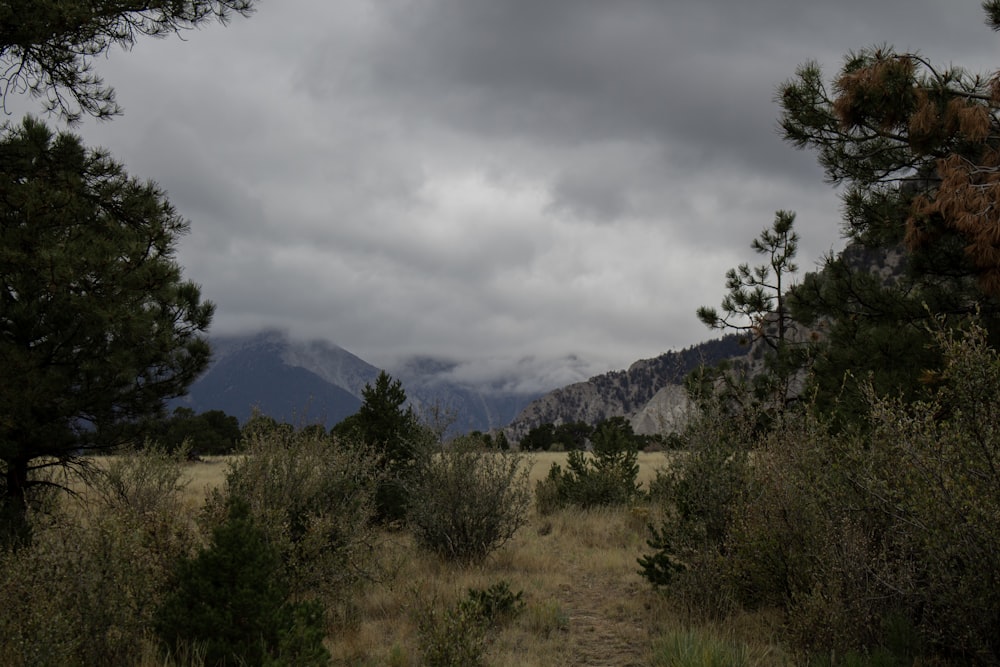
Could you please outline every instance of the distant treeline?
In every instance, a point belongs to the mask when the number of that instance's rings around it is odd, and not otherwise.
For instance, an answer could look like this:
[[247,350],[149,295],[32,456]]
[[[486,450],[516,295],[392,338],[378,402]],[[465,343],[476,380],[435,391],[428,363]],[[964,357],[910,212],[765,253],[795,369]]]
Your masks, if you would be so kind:
[[177,407],[169,417],[147,420],[144,425],[143,432],[148,440],[157,443],[170,452],[178,450],[186,443],[191,447],[190,456],[230,454],[238,447],[241,435],[241,428],[237,418],[219,410],[212,410],[197,414],[191,408]]

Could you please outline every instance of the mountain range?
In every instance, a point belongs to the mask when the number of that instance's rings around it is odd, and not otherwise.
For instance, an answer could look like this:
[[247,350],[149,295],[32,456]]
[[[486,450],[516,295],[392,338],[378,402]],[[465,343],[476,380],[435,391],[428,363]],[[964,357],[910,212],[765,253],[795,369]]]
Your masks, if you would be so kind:
[[[441,414],[452,420],[451,433],[504,431],[510,441],[517,442],[533,428],[544,423],[558,424],[581,421],[592,425],[608,417],[625,416],[638,434],[666,433],[681,427],[689,407],[683,384],[685,376],[702,364],[713,366],[723,359],[742,357],[759,366],[752,351],[740,344],[740,336],[732,335],[636,362],[624,370],[613,371],[546,392],[523,389],[535,385],[515,369],[502,381],[479,383],[461,378],[457,363],[430,357],[413,357],[386,372],[403,383],[410,405],[425,419],[432,417],[440,424]],[[191,387],[188,395],[174,402],[199,412],[218,408],[245,421],[255,407],[265,414],[295,424],[322,423],[329,427],[357,411],[362,402],[362,389],[376,378],[380,369],[332,343],[320,340],[298,341],[275,329],[249,335],[212,338],[213,360],[208,370]],[[849,244],[840,255],[853,270],[872,273],[888,283],[896,280],[904,273],[905,253],[901,247],[869,251],[856,244]],[[801,336],[823,335],[823,321],[804,328]],[[563,360],[568,368],[579,360],[569,357]]]
[[[544,423],[560,424],[580,420],[592,425],[606,417],[623,416],[628,418],[635,432],[642,434],[664,434],[680,428],[688,415],[689,402],[682,383],[685,376],[702,364],[714,366],[724,359],[745,358],[750,374],[764,370],[763,349],[741,346],[739,335],[730,335],[675,352],[669,352],[654,358],[637,361],[626,370],[611,372],[557,389],[529,403],[504,430],[509,440],[517,442],[533,428]],[[872,249],[850,242],[838,255],[851,270],[876,276],[886,284],[893,283],[906,273],[907,253],[902,245]],[[828,323],[821,319],[813,323],[796,325],[789,334],[792,340],[814,340],[824,336]],[[804,368],[794,377],[790,391],[802,391],[807,374]],[[768,327],[774,318],[765,318],[760,325]]]
[[[281,330],[265,330],[253,334],[210,338],[214,358],[205,373],[192,384],[187,395],[174,401],[173,406],[186,406],[196,411],[221,410],[245,422],[255,409],[276,419],[298,425],[320,423],[328,427],[355,413],[362,403],[362,391],[367,384],[372,384],[381,370],[337,345],[321,340],[297,341]],[[401,381],[410,404],[419,415],[427,417],[435,408],[452,422],[451,431],[458,433],[495,430],[511,422],[524,406],[539,396],[540,392],[528,392],[449,381],[446,376],[453,365],[446,361],[418,357],[408,360],[397,369],[385,369],[392,377]]]
[[[440,419],[442,414],[451,422],[450,433],[504,430],[515,443],[533,427],[546,422],[584,421],[592,424],[610,416],[627,416],[638,432],[653,433],[668,429],[687,405],[681,384],[685,375],[701,363],[713,363],[725,357],[746,354],[734,335],[682,350],[635,362],[627,370],[613,371],[545,393],[507,388],[514,385],[477,385],[450,379],[454,363],[428,357],[415,357],[386,372],[402,382],[409,403],[422,417]],[[221,410],[245,422],[255,409],[276,419],[298,425],[320,423],[328,427],[355,413],[362,403],[362,389],[376,379],[380,369],[336,345],[323,340],[297,341],[281,330],[266,330],[247,335],[211,337],[213,360],[206,372],[172,405],[189,407],[196,411]]]

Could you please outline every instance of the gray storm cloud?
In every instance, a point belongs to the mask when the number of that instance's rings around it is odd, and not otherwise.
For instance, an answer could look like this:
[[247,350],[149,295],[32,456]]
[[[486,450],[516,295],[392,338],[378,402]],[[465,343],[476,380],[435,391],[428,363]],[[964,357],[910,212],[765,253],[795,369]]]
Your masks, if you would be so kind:
[[117,91],[126,115],[107,123],[86,122],[78,131],[91,143],[105,146],[136,175],[157,181],[193,227],[179,254],[188,274],[218,306],[214,330],[222,334],[275,325],[301,336],[326,338],[378,365],[418,354],[451,358],[462,377],[563,384],[712,337],[694,315],[696,307],[720,302],[726,269],[754,258],[748,244],[779,208],[796,210],[801,237],[800,266],[809,270],[826,251],[839,248],[839,200],[810,155],[784,144],[778,135],[775,90],[804,61],[816,58],[832,76],[848,51],[883,42],[920,51],[932,60],[987,69],[1000,62],[997,37],[984,26],[978,3],[884,2],[728,2],[463,0],[262,2],[255,17],[173,39],[149,41],[95,64]]

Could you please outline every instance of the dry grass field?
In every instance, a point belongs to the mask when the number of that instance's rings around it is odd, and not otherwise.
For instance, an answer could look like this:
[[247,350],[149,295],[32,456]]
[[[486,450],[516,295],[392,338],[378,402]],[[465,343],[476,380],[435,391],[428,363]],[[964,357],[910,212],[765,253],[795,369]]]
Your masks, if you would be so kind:
[[[490,638],[486,663],[497,667],[590,666],[628,666],[668,664],[654,661],[653,649],[665,636],[685,636],[691,619],[671,606],[639,576],[636,559],[645,548],[647,511],[645,507],[583,511],[570,509],[543,517],[534,512],[514,539],[478,566],[463,567],[446,563],[415,547],[405,530],[381,533],[382,576],[343,604],[326,643],[337,665],[390,665],[399,667],[420,665],[417,617],[429,609],[446,609],[466,595],[469,588],[483,589],[504,580],[512,591],[523,591],[524,611]],[[725,629],[698,624],[696,631],[739,644],[746,648],[747,664],[786,664],[781,652],[769,643],[770,631],[758,616],[730,622]],[[222,484],[227,466],[226,459],[216,458],[187,465],[188,495],[193,511],[204,499],[206,490]],[[552,462],[565,464],[565,453],[540,453],[529,456],[532,485],[545,476]],[[640,478],[645,484],[667,461],[667,454],[642,453]]]
[[[223,483],[229,457],[206,457],[201,461],[190,464],[187,468],[187,491],[192,503],[197,504],[204,500],[206,489],[215,488]],[[567,454],[563,452],[536,452],[525,456],[527,462],[530,467],[530,476],[532,488],[536,482],[544,478],[553,462],[565,467]],[[670,454],[666,453],[648,453],[644,452],[639,454],[640,469],[638,480],[644,485],[654,478],[657,470],[665,467],[668,463]]]

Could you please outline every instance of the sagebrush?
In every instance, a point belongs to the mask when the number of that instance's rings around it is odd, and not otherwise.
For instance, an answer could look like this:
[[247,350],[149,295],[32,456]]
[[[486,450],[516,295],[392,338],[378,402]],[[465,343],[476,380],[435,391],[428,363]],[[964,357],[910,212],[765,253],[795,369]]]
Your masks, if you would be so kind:
[[418,543],[446,559],[469,562],[481,560],[510,540],[526,521],[531,498],[528,489],[528,470],[521,455],[515,452],[486,449],[479,438],[463,437],[423,454],[411,479],[408,494],[413,500],[408,513],[408,523]]

